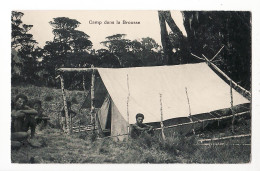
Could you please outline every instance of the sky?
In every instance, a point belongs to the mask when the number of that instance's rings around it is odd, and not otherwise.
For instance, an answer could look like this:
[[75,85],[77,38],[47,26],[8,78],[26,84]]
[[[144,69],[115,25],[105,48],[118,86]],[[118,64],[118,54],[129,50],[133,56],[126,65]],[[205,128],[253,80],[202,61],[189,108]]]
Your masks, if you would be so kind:
[[[93,49],[99,49],[104,47],[100,42],[104,41],[106,36],[110,36],[116,34],[124,34],[128,35],[125,38],[132,40],[136,39],[139,40],[145,37],[150,37],[154,39],[161,46],[160,29],[158,14],[158,11],[153,10],[139,11],[121,11],[117,10],[111,11],[96,11],[92,10],[84,11],[77,10],[71,11],[64,11],[58,10],[54,11],[40,10],[29,10],[27,11],[20,11],[24,13],[24,15],[22,18],[23,23],[33,25],[33,27],[30,31],[36,41],[39,43],[38,46],[43,47],[46,41],[53,41],[52,26],[48,23],[54,19],[52,18],[61,17],[67,17],[78,20],[82,24],[76,29],[84,32],[90,36],[89,40],[91,40],[93,44]],[[187,35],[183,25],[183,20],[182,15],[180,11],[171,11],[172,18],[173,18],[177,26],[178,26],[185,36]],[[128,21],[133,21],[140,22],[140,24],[123,24],[123,20]],[[110,22],[114,21],[114,24],[105,24],[106,21]],[[92,24],[96,22],[97,23],[103,22],[101,24]],[[120,21],[120,24],[116,24],[116,21]],[[167,30],[170,30],[167,25]]]

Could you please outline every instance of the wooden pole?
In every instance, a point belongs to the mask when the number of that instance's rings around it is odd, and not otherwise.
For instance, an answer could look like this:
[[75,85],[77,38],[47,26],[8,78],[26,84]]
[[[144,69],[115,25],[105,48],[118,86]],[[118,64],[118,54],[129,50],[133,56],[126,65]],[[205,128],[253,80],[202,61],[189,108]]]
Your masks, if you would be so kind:
[[[96,71],[92,70],[91,85],[91,123],[93,127],[93,130],[95,130],[95,108],[94,104],[95,106],[94,101],[95,97],[94,90],[95,76],[95,72]],[[91,67],[93,68],[93,64]]]
[[[165,127],[164,128],[171,128],[181,126],[193,124],[197,123],[201,123],[207,121],[218,121],[224,119],[230,118],[233,117],[232,115],[230,116],[224,116],[219,118],[215,118],[207,119],[196,121],[190,122],[179,124],[169,126]],[[233,115],[238,116],[244,115],[250,113],[250,111],[245,111],[247,112],[243,112],[235,114]],[[155,128],[155,130],[159,130],[163,128],[161,128]]]
[[232,119],[232,131],[234,134],[234,126],[235,116],[233,110],[233,98],[232,87],[232,83],[230,79],[230,92],[231,102],[230,100],[231,108],[230,107],[232,115],[233,116]]
[[130,136],[130,130],[129,115],[129,105],[130,95],[129,82],[129,78],[127,73],[127,86],[128,90],[127,103],[127,117],[128,125],[127,129],[128,137]]
[[164,131],[163,118],[163,113],[162,100],[162,94],[160,94],[160,104],[161,118],[161,123],[160,121],[161,129],[162,137],[165,142],[166,137],[165,139],[165,136]]
[[[187,89],[187,87],[185,87],[186,94],[189,108],[189,118],[191,122],[193,122],[191,114],[191,110],[189,100]],[[194,124],[193,125],[193,129],[192,130],[194,135],[195,135]]]
[[65,115],[65,119],[66,121],[64,126],[63,127],[64,132],[66,132],[68,134],[72,133],[71,132],[71,130],[69,122],[68,110],[66,96],[64,85],[64,80],[63,75],[60,75],[61,87],[63,97],[64,107]]
[[226,139],[237,138],[248,137],[252,135],[250,134],[244,134],[240,135],[230,136],[218,138],[206,139],[202,139],[197,141],[201,143],[207,141],[205,142],[210,141],[225,140]]
[[223,45],[222,47],[215,55],[210,61],[213,61],[216,57],[221,51],[224,47]]
[[85,95],[86,92],[85,79],[85,73],[83,73],[83,85],[82,83],[84,92],[85,96],[86,94]]
[[214,64],[210,61],[208,59],[205,55],[202,54],[202,55],[205,59],[209,65],[210,65],[215,69],[221,74],[228,80],[231,81],[231,82],[234,86],[239,88],[241,90],[246,94],[250,97],[249,98],[247,97],[249,99],[251,99],[251,93],[247,90],[242,87],[235,82],[222,71]]

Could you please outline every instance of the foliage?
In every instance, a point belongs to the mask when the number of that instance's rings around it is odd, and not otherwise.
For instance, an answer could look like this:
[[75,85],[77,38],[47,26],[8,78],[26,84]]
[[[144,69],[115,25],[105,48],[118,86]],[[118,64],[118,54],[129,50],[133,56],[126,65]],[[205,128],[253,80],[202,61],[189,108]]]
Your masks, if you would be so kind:
[[33,35],[29,33],[29,32],[33,26],[34,25],[30,25],[24,24],[23,25],[22,18],[24,14],[22,12],[12,11],[11,22],[12,28],[12,32],[11,36],[12,36],[11,42],[12,52],[11,60],[12,70],[12,83],[16,84],[19,82],[27,82],[32,83],[37,80],[38,76],[37,78],[36,72],[38,71],[38,63],[39,63],[38,59],[40,58],[41,54],[41,49],[38,47],[36,47],[37,42],[33,39]]
[[[236,82],[240,83],[244,87],[250,90],[251,59],[251,12],[240,12],[214,11],[210,12],[186,11],[183,14],[185,19],[184,24],[187,34],[187,40],[185,44],[181,47],[181,51],[191,52],[197,55],[202,57],[202,53],[203,54],[210,59],[215,55],[222,46],[224,46],[224,48],[218,56],[214,62],[228,75]],[[199,62],[199,60],[191,57],[184,62]]]
[[[57,76],[56,69],[62,67],[91,67],[92,64],[96,67],[108,67],[116,68],[127,67],[156,66],[169,64],[169,56],[165,52],[171,51],[173,62],[175,64],[181,64],[203,62],[190,55],[190,52],[202,57],[202,54],[211,59],[223,45],[224,47],[218,56],[213,62],[229,76],[235,81],[247,89],[251,87],[250,79],[251,69],[251,12],[220,12],[213,11],[209,12],[201,11],[183,11],[184,24],[188,37],[184,37],[171,18],[169,11],[162,12],[165,20],[173,30],[169,33],[168,42],[172,44],[169,49],[164,52],[155,40],[149,37],[142,38],[139,40],[128,40],[126,34],[118,34],[107,36],[105,40],[101,42],[105,47],[104,49],[92,50],[92,43],[85,32],[77,30],[81,23],[77,20],[66,17],[58,17],[49,22],[53,29],[53,41],[47,41],[43,49],[36,47],[37,43],[29,32],[33,26],[24,24],[22,22],[23,13],[12,11],[12,83],[19,83],[23,82],[30,83],[37,85],[58,86],[58,81],[54,78]],[[69,88],[74,89],[82,86],[82,75],[75,74],[68,74],[65,79],[68,83],[72,83]],[[89,83],[89,76],[85,81]]]
[[160,46],[156,43],[154,39],[150,38],[151,37],[142,38],[141,41],[135,40],[132,41],[128,39],[125,39],[126,34],[118,34],[106,37],[106,41],[101,42],[104,46],[108,48],[108,50],[104,49],[101,49],[97,51],[98,55],[100,55],[102,63],[106,63],[104,61],[112,60],[109,66],[116,67],[120,66],[121,67],[128,67],[149,66],[160,65],[162,64],[161,55],[161,50]]
[[[88,35],[82,31],[76,29],[80,26],[80,22],[74,19],[71,19],[67,17],[58,17],[49,22],[53,28],[52,32],[54,36],[53,41],[47,41],[44,47],[44,53],[43,64],[47,73],[48,77],[52,82],[56,82],[54,78],[56,74],[55,71],[57,68],[64,67],[90,67],[91,64],[96,64],[98,60],[95,56],[91,55],[89,52],[92,46],[92,42],[89,39]],[[50,85],[50,80],[49,83]]]

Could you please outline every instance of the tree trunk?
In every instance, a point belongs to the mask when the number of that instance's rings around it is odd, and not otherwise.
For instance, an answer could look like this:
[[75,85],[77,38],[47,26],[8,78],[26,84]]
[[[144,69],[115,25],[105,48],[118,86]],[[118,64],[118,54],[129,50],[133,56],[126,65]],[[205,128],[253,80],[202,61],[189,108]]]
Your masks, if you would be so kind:
[[165,19],[163,11],[158,11],[159,21],[161,29],[161,40],[163,48],[164,54],[167,59],[167,64],[170,65],[174,65],[172,64],[176,63],[173,59],[173,54],[172,50],[173,48],[171,43],[169,37],[166,26]]

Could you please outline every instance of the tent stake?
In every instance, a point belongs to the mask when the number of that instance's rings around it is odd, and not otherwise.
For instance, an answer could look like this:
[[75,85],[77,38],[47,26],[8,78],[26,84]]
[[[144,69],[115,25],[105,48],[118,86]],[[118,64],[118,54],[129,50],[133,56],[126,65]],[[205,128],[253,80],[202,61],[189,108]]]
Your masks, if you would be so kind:
[[164,131],[163,118],[163,114],[162,101],[162,94],[160,94],[160,104],[161,108],[160,106],[161,116],[161,122],[160,123],[161,127],[161,131],[163,140],[165,141],[166,138],[165,137]]
[[189,100],[187,89],[187,87],[185,87],[186,94],[189,108],[189,118],[192,123],[193,121],[193,129],[192,129],[194,136],[195,134],[194,125],[195,127],[193,120],[192,121],[191,110]]
[[68,112],[67,103],[65,90],[64,85],[64,80],[63,75],[60,75],[61,87],[63,98],[64,106],[65,116],[66,122],[64,126],[63,124],[63,128],[64,132],[66,132],[68,134],[72,133],[71,132],[71,125],[69,123],[69,119]]

